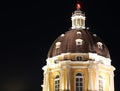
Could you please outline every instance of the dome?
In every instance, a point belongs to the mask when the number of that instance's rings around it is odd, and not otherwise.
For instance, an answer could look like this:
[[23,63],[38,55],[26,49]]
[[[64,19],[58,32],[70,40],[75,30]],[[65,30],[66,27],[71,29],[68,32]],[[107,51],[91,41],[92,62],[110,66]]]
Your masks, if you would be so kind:
[[110,58],[110,55],[108,49],[101,39],[97,35],[92,33],[87,29],[70,29],[70,30],[65,33],[66,34],[61,34],[53,43],[48,53],[48,56],[49,58],[52,57],[59,55],[63,53],[95,53],[101,56],[108,58]]
[[48,58],[49,58],[59,55],[63,54],[68,53],[76,54],[81,53],[80,55],[82,54],[86,54],[87,57],[87,54],[92,53],[92,54],[96,54],[103,57],[110,58],[110,55],[108,50],[106,46],[102,40],[95,34],[91,33],[90,30],[85,27],[85,19],[86,21],[85,13],[80,10],[80,7],[77,7],[77,10],[74,11],[71,18],[72,24],[72,26],[69,31],[68,31],[64,34],[62,34],[55,40],[50,49],[48,54]]

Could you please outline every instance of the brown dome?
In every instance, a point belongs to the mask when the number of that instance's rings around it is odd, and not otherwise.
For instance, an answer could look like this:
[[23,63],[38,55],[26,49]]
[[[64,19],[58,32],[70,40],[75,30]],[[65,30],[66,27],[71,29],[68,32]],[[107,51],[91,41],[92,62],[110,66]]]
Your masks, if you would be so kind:
[[68,31],[64,34],[63,34],[56,39],[52,45],[49,51],[48,56],[48,57],[52,57],[58,55],[60,55],[62,53],[95,53],[102,56],[109,58],[110,58],[109,52],[106,46],[103,42],[96,34],[92,34],[89,30],[85,29],[70,29],[72,30]]

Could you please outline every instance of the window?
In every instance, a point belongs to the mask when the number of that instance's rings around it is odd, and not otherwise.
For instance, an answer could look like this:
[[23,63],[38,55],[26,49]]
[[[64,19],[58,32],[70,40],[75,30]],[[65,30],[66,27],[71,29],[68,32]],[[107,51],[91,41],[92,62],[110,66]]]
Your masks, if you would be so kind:
[[58,59],[53,61],[55,62],[53,63],[58,64],[59,63]]
[[81,61],[82,59],[82,57],[81,56],[77,56],[77,59],[76,57],[77,61]]
[[83,19],[81,19],[81,26],[83,26]]
[[77,25],[80,26],[80,19],[77,20]]
[[99,76],[99,91],[103,91],[103,80],[102,76]]
[[76,40],[76,45],[82,45],[83,40],[81,39],[76,39],[75,42]]
[[80,30],[79,32],[78,30],[77,34],[81,34]]
[[60,77],[57,75],[54,80],[54,91],[60,91],[59,86],[60,88]]
[[103,44],[101,42],[97,42],[98,47],[99,49],[103,49]]
[[60,48],[61,42],[56,42],[56,49]]
[[77,73],[75,78],[76,82],[76,91],[83,91],[83,75],[81,73]]

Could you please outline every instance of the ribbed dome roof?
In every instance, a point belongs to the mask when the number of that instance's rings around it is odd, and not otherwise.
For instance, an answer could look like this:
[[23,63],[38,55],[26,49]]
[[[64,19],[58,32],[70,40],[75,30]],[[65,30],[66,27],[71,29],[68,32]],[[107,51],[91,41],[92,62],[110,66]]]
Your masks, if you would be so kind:
[[103,42],[97,35],[90,32],[89,30],[85,29],[72,29],[66,32],[66,33],[59,36],[53,43],[49,51],[48,56],[49,57],[53,57],[57,55],[59,55],[63,53],[95,53],[104,57],[109,58],[110,58],[109,52],[106,46]]

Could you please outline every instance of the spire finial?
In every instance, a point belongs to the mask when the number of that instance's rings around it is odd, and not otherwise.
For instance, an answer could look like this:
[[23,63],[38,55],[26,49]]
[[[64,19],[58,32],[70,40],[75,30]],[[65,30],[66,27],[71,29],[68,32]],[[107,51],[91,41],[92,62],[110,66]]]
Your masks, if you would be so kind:
[[81,9],[81,5],[78,3],[77,2],[77,7],[76,7],[78,10]]

